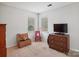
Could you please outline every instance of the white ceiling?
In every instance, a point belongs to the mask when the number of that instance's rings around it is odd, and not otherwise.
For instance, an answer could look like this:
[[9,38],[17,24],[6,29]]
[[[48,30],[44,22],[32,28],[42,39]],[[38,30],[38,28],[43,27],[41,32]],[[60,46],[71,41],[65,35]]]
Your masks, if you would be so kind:
[[[48,10],[57,8],[65,6],[71,4],[71,2],[6,2],[2,2],[3,4],[14,7],[22,9],[31,11],[36,13],[40,13]],[[49,7],[46,6],[51,3],[53,5]]]

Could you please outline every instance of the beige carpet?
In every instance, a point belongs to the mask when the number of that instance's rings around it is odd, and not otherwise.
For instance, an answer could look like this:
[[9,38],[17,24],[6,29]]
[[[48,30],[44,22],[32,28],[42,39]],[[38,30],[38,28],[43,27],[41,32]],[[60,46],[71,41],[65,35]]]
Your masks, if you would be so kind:
[[49,48],[47,44],[43,42],[33,42],[32,45],[21,48],[13,47],[7,49],[7,56],[10,57],[66,57],[68,56],[63,53],[57,51]]

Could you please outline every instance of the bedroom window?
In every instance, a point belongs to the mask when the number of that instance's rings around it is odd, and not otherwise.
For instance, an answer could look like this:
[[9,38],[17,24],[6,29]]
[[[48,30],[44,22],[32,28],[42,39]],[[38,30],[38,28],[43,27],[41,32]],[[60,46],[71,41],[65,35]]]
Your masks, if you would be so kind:
[[34,24],[35,26],[34,18],[32,17],[28,17],[28,31],[34,31]]
[[47,17],[43,17],[41,20],[41,27],[42,31],[48,31],[48,18]]

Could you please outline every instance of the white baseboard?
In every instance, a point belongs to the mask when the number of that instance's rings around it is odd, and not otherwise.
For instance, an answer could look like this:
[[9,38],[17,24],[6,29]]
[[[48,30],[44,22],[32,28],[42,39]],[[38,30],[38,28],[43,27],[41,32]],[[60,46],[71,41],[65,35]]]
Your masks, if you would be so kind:
[[79,52],[79,50],[77,49],[69,49],[73,51]]
[[8,48],[16,46],[16,44],[14,44],[12,45],[5,47]]

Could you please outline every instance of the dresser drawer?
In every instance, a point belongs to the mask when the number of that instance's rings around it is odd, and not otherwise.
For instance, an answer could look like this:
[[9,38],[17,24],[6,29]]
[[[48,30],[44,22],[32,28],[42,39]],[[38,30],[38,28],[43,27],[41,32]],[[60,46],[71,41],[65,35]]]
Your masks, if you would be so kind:
[[67,35],[49,35],[48,42],[49,40],[49,47],[58,51],[60,51],[64,53],[64,52],[67,53],[68,53],[69,49],[69,36]]

